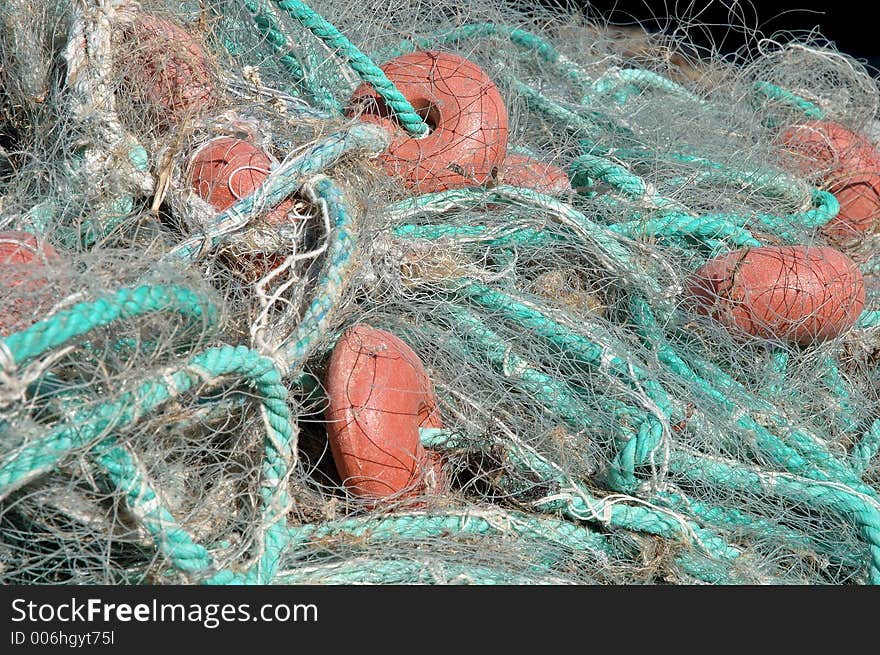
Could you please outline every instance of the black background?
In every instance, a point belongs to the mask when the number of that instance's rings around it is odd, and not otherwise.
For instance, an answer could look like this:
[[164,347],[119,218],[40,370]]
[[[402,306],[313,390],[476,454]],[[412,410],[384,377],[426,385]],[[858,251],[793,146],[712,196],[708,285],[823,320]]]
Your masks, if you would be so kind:
[[[84,648],[86,652],[216,655],[231,653],[238,655],[371,655],[442,653],[450,655],[577,654],[623,655],[671,651],[675,653],[817,653],[828,637],[828,653],[876,652],[871,631],[880,602],[880,589],[865,587],[722,587],[700,586],[446,587],[408,586],[282,587],[16,587],[0,586],[0,653],[71,652],[69,647],[22,648],[9,646],[12,631],[55,630],[115,630],[115,646]],[[38,603],[65,603],[75,596],[82,602],[93,596],[107,603],[127,602],[214,603],[315,603],[319,609],[318,623],[229,623],[212,630],[193,623],[64,623],[34,624],[13,622],[12,601],[18,597]]]
[[[638,22],[652,31],[686,30],[689,40],[702,47],[713,45],[724,54],[729,54],[748,44],[749,37],[745,32],[759,29],[766,37],[778,32],[804,34],[815,28],[841,51],[849,54],[875,68],[880,68],[880,3],[875,0],[826,0],[822,2],[815,0],[744,1],[739,0],[597,0],[590,2],[583,0],[542,0],[542,5],[551,6],[566,3],[584,8],[588,13],[601,15],[618,24]],[[688,20],[675,20],[683,16],[700,23],[701,27],[687,29]],[[730,29],[730,23],[745,24],[753,30]],[[731,20],[731,15],[745,17]]]

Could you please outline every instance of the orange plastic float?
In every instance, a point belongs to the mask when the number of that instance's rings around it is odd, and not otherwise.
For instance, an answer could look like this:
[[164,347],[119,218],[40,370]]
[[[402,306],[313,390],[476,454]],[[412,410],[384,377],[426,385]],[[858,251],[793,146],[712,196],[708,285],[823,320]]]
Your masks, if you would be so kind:
[[[61,258],[49,244],[40,241],[31,233],[16,231],[1,231],[0,236],[0,285],[3,289],[2,315],[0,315],[0,336],[5,336],[29,326],[36,318],[43,318],[37,315],[48,309],[54,301],[40,289],[48,285],[48,279],[43,271],[47,262]],[[8,295],[14,288],[17,292],[14,302],[6,302],[13,296]]]
[[501,184],[528,188],[549,195],[561,195],[571,190],[570,180],[565,172],[557,167],[550,164],[538,161],[528,156],[516,153],[508,153],[497,176],[497,182]]
[[[191,157],[189,178],[191,187],[195,193],[219,210],[225,210],[241,199],[250,195],[263,183],[270,173],[271,160],[267,154],[249,141],[228,137],[217,137],[204,145]],[[246,252],[239,252],[238,256],[224,260],[229,266],[251,282],[258,280],[283,263],[283,256],[274,252],[265,252],[259,244],[252,249],[248,248]],[[261,214],[261,221],[270,226],[282,226],[291,223],[290,213],[294,205],[294,200],[289,198]]]
[[[265,180],[269,175],[271,163],[269,156],[250,142],[230,137],[220,137],[210,141],[195,152],[191,159],[190,168],[190,183],[193,190],[202,198],[219,210],[225,210],[241,199],[253,193]],[[282,225],[288,222],[287,215],[293,205],[293,200],[289,199],[284,201],[265,215],[264,220],[273,225]]]
[[212,108],[217,100],[213,79],[205,52],[190,34],[172,22],[152,14],[140,14],[123,31],[126,59],[123,63],[126,71],[125,91],[146,114],[148,118],[160,131],[179,124],[187,117],[198,115]]
[[838,216],[822,228],[823,233],[831,239],[840,242],[859,238],[875,229],[880,220],[880,154],[868,140],[837,123],[826,121],[812,121],[807,123],[791,126],[783,130],[778,138],[778,143],[792,155],[790,164],[799,173],[807,177],[819,178],[826,189],[835,195],[840,205]]
[[422,194],[485,184],[503,163],[506,154],[508,135],[508,116],[500,93],[486,73],[476,64],[454,54],[434,51],[422,51],[391,59],[380,68],[425,120],[431,133],[420,138],[413,138],[394,121],[392,113],[381,98],[370,86],[363,84],[355,91],[350,104],[349,115],[360,115],[361,119],[382,125],[394,134],[391,145],[381,157],[382,166],[390,175],[402,178],[406,187]]
[[329,406],[325,412],[330,446],[336,466],[346,488],[356,496],[378,500],[414,496],[433,489],[440,490],[446,488],[446,480],[438,454],[426,450],[421,444],[418,429],[422,427],[443,427],[432,384],[417,354],[396,336],[365,324],[359,324],[346,331],[333,350],[326,375],[325,385],[329,396]]
[[864,280],[858,266],[846,255],[830,247],[784,246],[744,249],[724,254],[708,262],[692,275],[688,284],[690,294],[697,304],[697,311],[712,316],[730,329],[754,336],[784,340],[805,345],[835,338],[851,327],[862,312],[865,300]]

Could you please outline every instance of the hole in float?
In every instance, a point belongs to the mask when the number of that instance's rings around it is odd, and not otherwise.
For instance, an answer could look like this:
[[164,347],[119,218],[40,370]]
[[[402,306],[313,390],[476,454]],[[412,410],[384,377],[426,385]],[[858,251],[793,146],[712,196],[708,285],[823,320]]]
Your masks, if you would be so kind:
[[437,128],[441,119],[440,112],[436,105],[426,99],[416,99],[410,102],[415,111],[422,119],[428,127],[428,131],[424,136],[434,132]]
[[[441,116],[439,108],[429,100],[422,98],[409,101],[415,111],[428,127],[426,134],[416,138],[423,138],[436,130],[441,120]],[[399,124],[398,120],[386,103],[381,97],[366,96],[355,105],[362,115],[370,115],[392,120]]]

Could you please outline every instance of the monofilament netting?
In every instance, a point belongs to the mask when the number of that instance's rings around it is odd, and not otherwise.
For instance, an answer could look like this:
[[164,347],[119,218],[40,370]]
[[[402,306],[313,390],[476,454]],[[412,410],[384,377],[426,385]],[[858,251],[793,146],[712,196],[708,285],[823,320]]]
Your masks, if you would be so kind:
[[701,50],[676,35],[613,27],[595,15],[492,0],[419,2],[407,0],[6,0],[0,10],[0,578],[5,583],[505,583],[509,584],[880,583],[880,319],[876,225],[880,212],[877,85],[863,66],[819,38],[755,38],[735,58]]

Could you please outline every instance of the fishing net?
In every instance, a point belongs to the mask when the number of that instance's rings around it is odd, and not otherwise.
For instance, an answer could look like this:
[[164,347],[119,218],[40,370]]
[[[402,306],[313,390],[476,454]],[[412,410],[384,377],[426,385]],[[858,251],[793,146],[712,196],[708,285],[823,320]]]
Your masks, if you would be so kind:
[[[679,31],[613,26],[589,10],[536,9],[528,3],[300,0],[56,0],[9,0],[0,7],[0,578],[6,584],[318,583],[323,584],[859,584],[880,582],[880,430],[877,236],[880,156],[876,154],[878,87],[868,70],[814,34],[792,38],[754,36],[734,57],[696,47]],[[371,371],[368,397],[413,393],[401,380],[416,376],[420,395],[404,408],[368,407],[409,427],[420,441],[406,452],[405,483],[382,495],[363,493],[343,471],[334,407],[352,399],[359,370]],[[795,143],[783,135],[794,125],[809,131],[831,154]],[[409,363],[380,381],[385,351]],[[393,445],[400,435],[381,421],[374,437]]]

